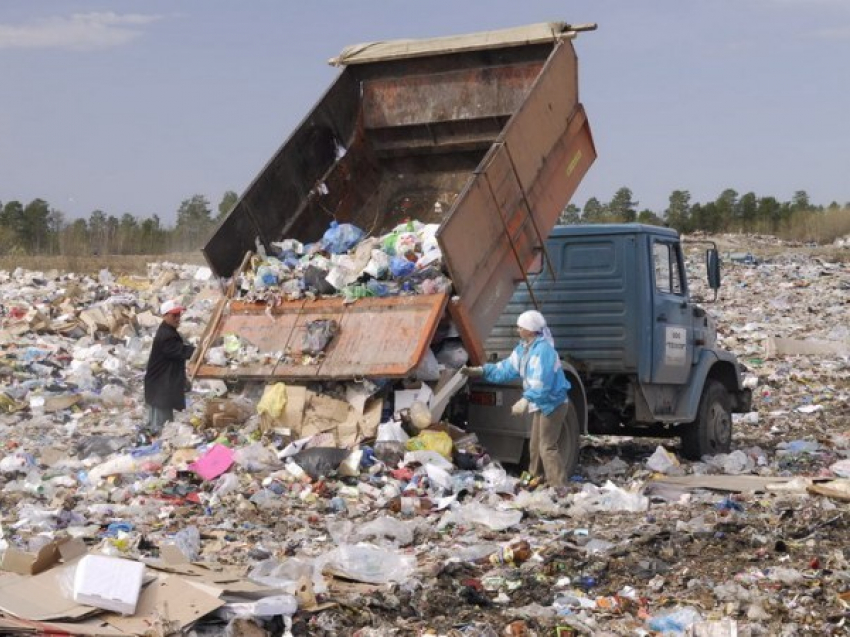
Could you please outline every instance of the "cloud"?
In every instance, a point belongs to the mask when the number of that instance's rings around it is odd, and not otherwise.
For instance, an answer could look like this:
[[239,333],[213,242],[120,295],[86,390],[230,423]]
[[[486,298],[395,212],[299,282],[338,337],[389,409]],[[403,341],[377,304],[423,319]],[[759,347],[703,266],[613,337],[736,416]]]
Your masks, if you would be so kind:
[[85,50],[114,47],[126,44],[142,35],[141,27],[160,20],[163,16],[158,15],[126,14],[122,15],[111,12],[93,12],[81,14],[74,14],[69,17],[52,17],[30,24],[18,25],[0,24],[0,48],[53,48]]

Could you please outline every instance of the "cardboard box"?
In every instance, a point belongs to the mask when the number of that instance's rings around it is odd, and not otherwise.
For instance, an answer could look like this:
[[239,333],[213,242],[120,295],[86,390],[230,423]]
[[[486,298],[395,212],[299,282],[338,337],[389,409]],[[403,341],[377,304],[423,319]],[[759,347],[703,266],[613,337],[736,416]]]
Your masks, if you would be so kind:
[[85,544],[80,540],[68,539],[54,541],[42,547],[37,553],[33,553],[22,551],[13,546],[9,546],[4,553],[0,569],[23,575],[35,575],[48,569],[62,561],[68,561],[85,554],[86,550]]

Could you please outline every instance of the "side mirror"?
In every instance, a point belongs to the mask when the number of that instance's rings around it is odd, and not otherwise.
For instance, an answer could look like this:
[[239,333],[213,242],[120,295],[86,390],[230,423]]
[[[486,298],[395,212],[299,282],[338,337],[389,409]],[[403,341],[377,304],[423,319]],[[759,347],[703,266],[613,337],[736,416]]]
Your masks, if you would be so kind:
[[716,292],[720,288],[721,282],[720,261],[718,252],[716,248],[711,248],[706,250],[706,267],[708,283],[709,287]]

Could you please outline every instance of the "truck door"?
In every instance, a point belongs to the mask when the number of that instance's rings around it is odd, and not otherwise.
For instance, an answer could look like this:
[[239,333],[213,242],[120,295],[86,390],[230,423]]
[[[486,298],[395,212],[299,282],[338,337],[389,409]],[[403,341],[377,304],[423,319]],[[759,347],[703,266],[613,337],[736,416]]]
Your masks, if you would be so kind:
[[659,237],[652,239],[652,252],[654,281],[652,310],[654,314],[652,357],[652,382],[662,384],[684,384],[688,379],[693,357],[693,332],[690,310],[688,302],[683,259],[679,243]]

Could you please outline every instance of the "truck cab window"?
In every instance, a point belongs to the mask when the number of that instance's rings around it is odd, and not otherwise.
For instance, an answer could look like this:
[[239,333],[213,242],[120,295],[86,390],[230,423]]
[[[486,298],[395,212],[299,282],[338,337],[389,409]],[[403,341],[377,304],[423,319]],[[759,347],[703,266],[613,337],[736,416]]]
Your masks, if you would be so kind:
[[663,293],[680,295],[683,293],[682,274],[678,257],[678,252],[672,244],[658,242],[653,243],[653,251],[655,278],[655,286],[658,291]]

